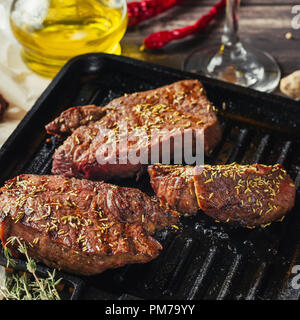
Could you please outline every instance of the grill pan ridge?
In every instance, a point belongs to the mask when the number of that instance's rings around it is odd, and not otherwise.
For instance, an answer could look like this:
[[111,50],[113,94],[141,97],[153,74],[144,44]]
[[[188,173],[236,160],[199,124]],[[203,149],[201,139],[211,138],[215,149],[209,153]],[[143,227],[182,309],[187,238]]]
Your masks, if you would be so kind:
[[[73,58],[58,74],[25,117],[0,150],[1,186],[7,179],[22,173],[50,174],[53,151],[61,144],[51,137],[50,141],[43,127],[69,106],[90,104],[105,105],[111,100],[126,93],[151,89],[183,79],[199,79],[204,84],[209,98],[219,110],[219,118],[223,131],[222,140],[214,151],[205,161],[210,164],[222,164],[234,162],[249,164],[257,162],[267,164],[282,163],[298,187],[300,183],[300,110],[299,103],[269,94],[262,93],[192,74],[128,58],[103,54],[89,54]],[[149,263],[132,265],[108,271],[94,277],[73,277],[86,284],[80,298],[85,299],[167,299],[193,300],[206,299],[210,300],[221,299],[300,299],[300,290],[292,289],[291,282],[293,276],[292,267],[300,263],[300,235],[299,191],[297,191],[295,207],[282,222],[276,222],[264,229],[247,229],[235,228],[227,224],[217,223],[205,215],[200,213],[196,216],[182,219],[179,231],[169,228],[156,233],[155,238],[162,243],[163,249],[159,257]],[[137,187],[153,196],[148,177],[144,176],[137,182],[132,179],[120,181],[120,185]],[[4,264],[4,259],[0,259],[0,264]]]

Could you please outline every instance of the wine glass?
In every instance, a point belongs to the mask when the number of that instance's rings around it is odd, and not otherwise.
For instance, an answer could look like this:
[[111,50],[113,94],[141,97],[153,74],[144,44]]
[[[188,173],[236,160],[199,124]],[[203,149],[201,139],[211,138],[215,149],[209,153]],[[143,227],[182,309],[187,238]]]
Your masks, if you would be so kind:
[[279,67],[271,55],[265,52],[243,44],[239,39],[238,30],[238,11],[240,0],[227,0],[226,5],[226,20],[222,37],[222,44],[211,46],[199,49],[188,56],[184,62],[183,68],[187,71],[200,73],[206,76],[230,82],[239,85],[252,88],[260,91],[269,92],[273,91],[277,86],[280,80],[281,74]]

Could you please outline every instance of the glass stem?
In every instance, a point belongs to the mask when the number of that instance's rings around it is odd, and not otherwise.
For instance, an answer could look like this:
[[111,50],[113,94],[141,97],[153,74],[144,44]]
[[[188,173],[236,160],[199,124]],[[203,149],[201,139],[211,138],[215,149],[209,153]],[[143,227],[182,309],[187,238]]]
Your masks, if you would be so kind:
[[227,0],[226,5],[226,20],[222,37],[222,41],[223,45],[228,46],[233,46],[237,43],[239,42],[238,29],[238,12],[240,1],[241,0]]

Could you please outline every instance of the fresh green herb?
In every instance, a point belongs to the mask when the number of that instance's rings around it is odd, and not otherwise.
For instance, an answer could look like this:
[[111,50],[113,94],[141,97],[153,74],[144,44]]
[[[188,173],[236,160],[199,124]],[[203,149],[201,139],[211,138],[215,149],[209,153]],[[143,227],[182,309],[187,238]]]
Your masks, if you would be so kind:
[[[61,279],[55,280],[55,269],[52,273],[48,272],[48,278],[41,278],[36,275],[36,263],[33,259],[29,257],[26,244],[21,241],[18,237],[11,237],[7,240],[7,244],[10,244],[15,247],[17,246],[17,250],[26,257],[26,266],[28,273],[24,273],[21,275],[15,273],[7,275],[4,288],[0,288],[0,294],[7,300],[60,300],[60,297],[57,291],[56,286],[60,283]],[[7,260],[7,266],[13,267],[15,264],[10,251],[6,246],[4,253]]]

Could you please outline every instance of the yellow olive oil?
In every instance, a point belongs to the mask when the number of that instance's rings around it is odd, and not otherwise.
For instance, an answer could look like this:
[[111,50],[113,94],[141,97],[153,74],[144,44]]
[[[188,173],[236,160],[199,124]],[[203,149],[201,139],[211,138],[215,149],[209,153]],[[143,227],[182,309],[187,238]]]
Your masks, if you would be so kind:
[[23,49],[22,55],[25,62],[29,68],[42,75],[49,77],[54,76],[57,72],[70,58],[80,54],[92,52],[101,52],[119,54],[121,53],[119,42],[125,33],[127,25],[127,18],[126,1],[124,0],[125,5],[118,7],[110,6],[110,4],[115,2],[119,3],[122,1],[96,0],[35,0],[30,4],[26,4],[26,0],[14,1],[11,12],[10,19],[12,29],[15,36],[22,45]]

